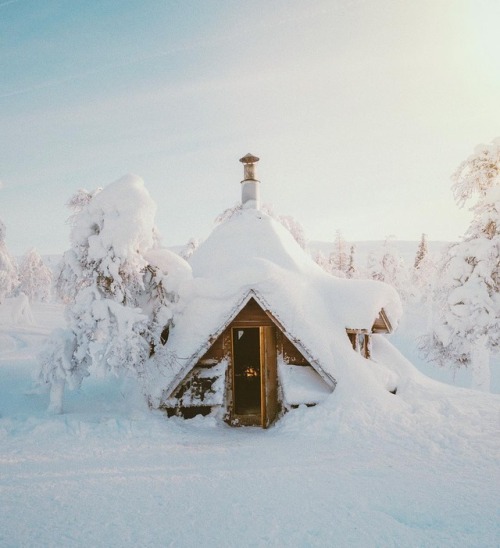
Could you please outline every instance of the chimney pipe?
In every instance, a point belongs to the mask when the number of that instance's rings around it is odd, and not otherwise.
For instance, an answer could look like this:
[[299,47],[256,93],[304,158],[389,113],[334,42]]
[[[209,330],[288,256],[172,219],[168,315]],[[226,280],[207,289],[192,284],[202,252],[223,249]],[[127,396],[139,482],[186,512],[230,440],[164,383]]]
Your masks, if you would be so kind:
[[243,208],[260,209],[260,201],[259,182],[255,177],[255,165],[259,160],[259,158],[249,153],[238,160],[244,164],[244,180],[241,181],[242,187],[242,204]]

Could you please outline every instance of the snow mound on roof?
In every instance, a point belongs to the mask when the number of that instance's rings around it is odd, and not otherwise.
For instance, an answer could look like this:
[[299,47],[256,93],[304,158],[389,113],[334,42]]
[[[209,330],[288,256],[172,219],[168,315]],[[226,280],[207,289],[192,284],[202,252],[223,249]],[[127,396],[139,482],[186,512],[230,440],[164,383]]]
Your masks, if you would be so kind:
[[241,275],[245,278],[249,267],[255,275],[259,270],[265,275],[269,273],[268,263],[293,272],[308,273],[317,272],[321,270],[310,258],[297,243],[289,232],[278,222],[268,215],[258,210],[251,209],[240,211],[227,221],[216,227],[207,240],[201,244],[191,257],[190,262],[195,277],[211,278],[225,276],[230,273],[241,283]]
[[[190,258],[193,279],[182,288],[169,340],[166,360],[168,367],[152,392],[152,400],[159,398],[163,389],[167,393],[175,387],[252,295],[264,309],[269,310],[285,330],[292,342],[297,342],[309,361],[332,387],[341,377],[350,377],[349,365],[366,368],[366,361],[354,352],[346,334],[346,328],[370,329],[383,307],[394,328],[401,314],[401,303],[395,290],[386,284],[369,280],[352,280],[338,279],[323,271],[297,243],[293,237],[280,223],[261,211],[249,209],[239,212],[227,221],[216,227]],[[379,384],[387,384],[373,367],[371,375],[378,378]]]
[[344,328],[371,328],[382,307],[396,326],[402,312],[400,300],[395,290],[389,285],[370,280],[347,280],[334,277],[324,272],[298,244],[288,230],[270,216],[258,210],[243,210],[232,218],[215,229],[207,240],[195,251],[190,260],[197,291],[205,296],[222,298],[241,293],[244,289],[256,289],[271,300],[273,293],[283,291],[289,294],[287,301],[291,305],[290,300],[304,301],[303,306],[308,309],[307,302],[316,301],[319,308],[326,308],[342,322]]
[[147,251],[144,256],[148,263],[156,267],[165,274],[168,275],[168,290],[178,294],[187,282],[192,279],[192,270],[190,265],[181,257],[177,254],[165,248],[155,248]]

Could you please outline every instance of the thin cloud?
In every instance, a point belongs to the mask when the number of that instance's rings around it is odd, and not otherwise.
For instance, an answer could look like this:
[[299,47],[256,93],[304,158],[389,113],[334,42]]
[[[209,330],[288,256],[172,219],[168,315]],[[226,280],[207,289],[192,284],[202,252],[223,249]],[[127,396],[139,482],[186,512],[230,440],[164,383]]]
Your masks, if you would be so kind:
[[[44,89],[57,87],[73,81],[83,80],[108,71],[148,62],[164,57],[176,55],[185,52],[217,47],[232,43],[236,40],[241,42],[245,36],[253,37],[257,34],[264,34],[272,28],[274,32],[277,27],[287,26],[305,17],[310,19],[326,13],[321,10],[309,10],[309,12],[302,12],[290,13],[287,17],[261,22],[239,26],[231,32],[222,34],[218,36],[189,41],[170,48],[139,54],[121,62],[115,63],[107,63],[90,70],[70,74],[64,77],[36,84],[23,88],[5,92],[0,95],[0,100],[16,96],[32,93]],[[8,5],[22,0],[10,0],[0,4],[0,8]]]

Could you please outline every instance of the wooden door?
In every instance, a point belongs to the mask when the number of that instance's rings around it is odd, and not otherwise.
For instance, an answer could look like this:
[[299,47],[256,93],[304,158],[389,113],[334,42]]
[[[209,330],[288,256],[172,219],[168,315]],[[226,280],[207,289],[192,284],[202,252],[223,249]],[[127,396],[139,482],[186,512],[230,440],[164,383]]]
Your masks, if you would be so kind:
[[252,416],[257,423],[261,424],[262,396],[262,355],[261,330],[257,327],[238,327],[232,329],[232,339],[233,403],[233,411],[235,415],[249,417],[246,423],[252,423]]
[[262,389],[262,426],[266,428],[273,423],[277,416],[279,411],[278,390],[277,358],[276,337],[276,328],[272,326],[261,327],[261,361],[263,369],[261,391]]

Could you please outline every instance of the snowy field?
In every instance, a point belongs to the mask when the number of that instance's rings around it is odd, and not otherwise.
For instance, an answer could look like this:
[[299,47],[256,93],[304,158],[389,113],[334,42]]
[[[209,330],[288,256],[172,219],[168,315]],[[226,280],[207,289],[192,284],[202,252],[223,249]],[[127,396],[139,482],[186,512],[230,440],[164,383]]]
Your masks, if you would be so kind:
[[[64,415],[47,415],[48,394],[31,390],[37,349],[52,328],[62,324],[62,308],[56,305],[36,305],[33,309],[35,325],[12,325],[0,314],[0,546],[209,546],[412,546],[495,547],[500,545],[500,397],[430,381],[417,372],[398,352],[382,341],[374,347],[374,357],[406,375],[407,382],[399,387],[397,395],[352,397],[339,387],[329,400],[316,408],[294,410],[269,430],[226,427],[209,418],[188,420],[166,419],[161,413],[148,411],[130,386],[112,379],[87,380],[79,392],[67,392]],[[393,339],[394,344],[410,346],[414,336],[406,323]]]

